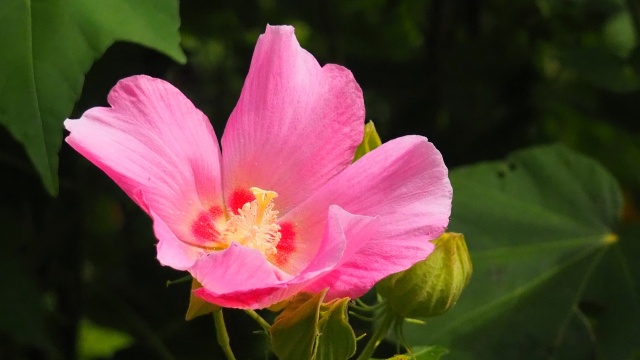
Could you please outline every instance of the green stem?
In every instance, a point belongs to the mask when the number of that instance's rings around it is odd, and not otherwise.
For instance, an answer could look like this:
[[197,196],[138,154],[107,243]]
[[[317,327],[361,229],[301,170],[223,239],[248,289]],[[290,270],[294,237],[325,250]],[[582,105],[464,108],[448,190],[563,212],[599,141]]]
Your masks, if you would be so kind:
[[244,311],[259,324],[263,329],[263,330],[267,331],[270,329],[271,325],[255,311],[250,309]]
[[172,285],[187,282],[191,282],[193,278],[192,277],[191,275],[187,275],[185,276],[175,280],[167,280],[166,285],[167,287]]
[[356,308],[361,309],[368,312],[374,312],[385,306],[385,302],[379,302],[373,305],[369,305],[365,303],[360,299],[359,298],[355,300],[355,304],[350,304],[350,306]]
[[235,357],[230,347],[229,336],[227,332],[225,323],[224,321],[222,309],[217,310],[219,311],[214,311],[213,314],[215,323],[217,340],[225,355],[228,360],[235,360]]
[[394,316],[390,313],[386,313],[383,317],[382,321],[380,325],[374,332],[361,353],[356,360],[366,360],[370,359],[378,345],[384,338],[388,332],[394,320]]
[[369,317],[361,315],[353,311],[349,311],[348,313],[349,315],[354,317],[363,321],[369,322],[373,322],[375,320],[373,317]]

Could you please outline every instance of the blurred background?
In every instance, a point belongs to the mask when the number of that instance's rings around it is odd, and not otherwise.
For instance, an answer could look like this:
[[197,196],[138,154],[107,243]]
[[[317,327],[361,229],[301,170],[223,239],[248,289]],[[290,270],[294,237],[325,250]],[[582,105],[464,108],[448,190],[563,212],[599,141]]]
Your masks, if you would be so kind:
[[[364,92],[368,119],[374,121],[383,141],[407,134],[425,135],[438,147],[450,168],[482,161],[501,159],[514,150],[541,143],[560,142],[599,161],[615,175],[624,190],[627,218],[633,221],[640,188],[640,47],[640,3],[634,0],[482,0],[365,0],[308,2],[267,0],[234,2],[183,0],[180,4],[182,46],[189,60],[183,66],[152,50],[128,43],[116,43],[88,72],[81,97],[71,117],[79,117],[87,108],[106,104],[107,91],[121,78],[135,74],[146,74],[167,79],[183,91],[209,117],[219,137],[242,89],[255,43],[267,24],[293,24],[300,43],[322,63],[336,63],[351,69]],[[185,275],[157,264],[151,222],[110,179],[64,143],[60,152],[60,194],[55,198],[48,196],[23,149],[4,128],[0,130],[0,359],[202,359],[223,358],[216,345],[212,318],[202,317],[189,322],[183,320],[188,302],[189,282],[166,286],[166,282]],[[265,359],[266,343],[254,322],[243,313],[229,311],[226,315],[232,343],[239,359]],[[355,322],[357,334],[367,331],[366,324]]]

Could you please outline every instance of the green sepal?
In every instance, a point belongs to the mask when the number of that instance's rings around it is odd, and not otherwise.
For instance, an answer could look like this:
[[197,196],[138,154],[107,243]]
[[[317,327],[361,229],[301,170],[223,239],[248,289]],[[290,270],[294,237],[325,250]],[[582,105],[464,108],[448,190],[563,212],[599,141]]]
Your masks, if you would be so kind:
[[319,333],[318,327],[320,308],[327,290],[314,295],[307,293],[301,293],[295,296],[284,309],[276,318],[270,329],[271,342],[273,351],[280,360],[312,359],[314,356],[315,343]]
[[353,161],[355,162],[367,153],[373,150],[378,147],[382,144],[381,140],[378,134],[372,121],[370,121],[365,124],[364,130],[364,134],[362,143],[357,147]]
[[316,344],[316,354],[315,359],[320,359],[324,360],[331,359],[347,359],[354,355],[356,350],[356,339],[355,334],[348,321],[348,312],[349,298],[341,298],[321,306],[321,310],[319,322],[319,334]]
[[191,320],[196,317],[203,315],[210,314],[218,310],[222,308],[210,303],[202,299],[194,294],[194,290],[201,288],[203,286],[194,278],[192,281],[189,305],[185,317],[187,321]]
[[356,340],[355,335],[348,321],[347,313],[349,298],[336,299],[325,304],[322,303],[326,294],[326,290],[315,295],[303,293],[297,295],[288,302],[282,313],[278,315],[270,329],[271,341],[273,351],[281,360],[296,359],[347,359],[355,354],[356,346]]

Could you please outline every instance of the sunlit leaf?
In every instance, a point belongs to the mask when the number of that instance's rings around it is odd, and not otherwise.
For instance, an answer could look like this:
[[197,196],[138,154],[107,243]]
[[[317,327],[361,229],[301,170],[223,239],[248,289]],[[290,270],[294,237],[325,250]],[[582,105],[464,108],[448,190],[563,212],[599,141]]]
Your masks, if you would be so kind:
[[85,75],[94,61],[115,41],[128,41],[140,44],[162,52],[180,62],[185,62],[185,57],[179,46],[179,25],[178,2],[174,0],[64,0],[31,1],[5,0],[0,3],[0,121],[24,147],[48,191],[54,195],[57,191],[58,153],[62,139],[62,121],[69,116],[82,89]]
[[[474,265],[474,276],[457,305],[448,313],[430,320],[426,326],[407,324],[406,339],[413,344],[442,344],[451,350],[451,359],[500,358],[544,359],[563,354],[559,358],[579,358],[581,353],[596,353],[599,346],[590,342],[585,313],[581,307],[586,289],[594,274],[604,273],[601,261],[632,240],[615,233],[620,217],[622,203],[620,189],[611,175],[595,162],[561,146],[549,146],[529,149],[515,153],[505,161],[480,164],[451,171],[451,178],[455,194],[450,230],[465,233]],[[585,342],[581,349],[570,354],[564,353],[565,345],[576,337]],[[610,310],[620,305],[635,321],[634,309],[613,299],[603,307]],[[636,284],[618,273],[619,285],[629,287]],[[625,331],[637,334],[639,321]],[[582,327],[582,333],[576,333],[574,323]],[[594,341],[600,342],[605,339],[597,337]],[[625,351],[628,356],[631,350],[628,346]]]
[[87,319],[83,319],[79,324],[79,334],[78,345],[79,359],[84,360],[107,358],[112,357],[116,352],[129,346],[133,343],[133,339],[130,335],[118,330],[100,326]]

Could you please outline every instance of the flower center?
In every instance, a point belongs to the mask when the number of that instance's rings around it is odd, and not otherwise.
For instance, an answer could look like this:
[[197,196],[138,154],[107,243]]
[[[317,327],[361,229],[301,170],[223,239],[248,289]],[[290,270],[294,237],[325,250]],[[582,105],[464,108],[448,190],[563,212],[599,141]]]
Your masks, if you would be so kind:
[[278,211],[273,210],[274,205],[271,201],[277,197],[277,193],[273,191],[267,191],[254,187],[249,190],[255,195],[255,200],[245,203],[241,208],[237,210],[237,214],[231,213],[221,234],[220,239],[222,243],[229,244],[234,241],[244,246],[258,250],[266,256],[270,256],[277,253],[276,247],[281,238],[280,227],[276,222]]

